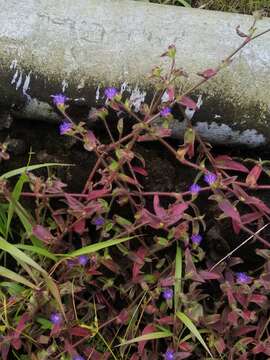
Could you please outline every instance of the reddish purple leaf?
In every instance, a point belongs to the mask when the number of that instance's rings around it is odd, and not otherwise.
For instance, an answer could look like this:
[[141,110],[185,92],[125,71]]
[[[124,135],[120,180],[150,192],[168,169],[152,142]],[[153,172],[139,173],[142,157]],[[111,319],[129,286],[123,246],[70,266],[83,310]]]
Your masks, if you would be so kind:
[[245,166],[240,163],[233,160],[230,156],[224,155],[220,155],[215,158],[215,163],[218,168],[223,169],[233,170],[243,172],[248,173],[249,171]]
[[172,316],[166,316],[164,317],[163,317],[157,320],[157,322],[161,325],[173,325],[175,320],[174,319]]
[[129,311],[128,313],[127,309],[122,309],[120,313],[118,315],[116,319],[116,323],[121,325],[126,324],[129,319]]
[[174,93],[174,88],[173,87],[169,87],[166,92],[167,92],[169,99],[169,101],[173,101],[175,96]]
[[135,172],[140,174],[144,176],[147,176],[148,175],[147,171],[143,168],[142,167],[132,166],[132,168],[134,171]]
[[213,272],[211,272],[202,270],[197,273],[205,280],[213,280],[220,279],[221,275],[217,273]]
[[250,213],[242,215],[241,219],[243,224],[248,224],[253,222],[261,218],[262,216],[262,214],[258,212],[255,211],[255,212]]
[[186,248],[185,253],[185,275],[188,279],[192,279],[193,281],[202,282],[202,283],[205,282],[203,278],[198,274],[195,266],[193,262],[193,259],[190,252],[189,248]]
[[8,342],[4,342],[0,344],[1,354],[3,360],[8,360],[8,355],[10,348],[10,343]]
[[170,224],[173,224],[180,220],[184,212],[188,207],[188,204],[183,202],[183,203],[171,205],[169,208],[169,212],[168,210],[170,220]]
[[259,294],[251,294],[249,298],[249,301],[255,303],[259,305],[264,305],[268,300],[267,296]]
[[218,203],[219,207],[224,213],[226,215],[234,220],[239,223],[241,223],[241,218],[239,213],[235,207],[226,199],[225,199]]
[[153,205],[155,213],[159,218],[162,222],[163,217],[164,219],[166,215],[166,213],[165,209],[160,206],[159,197],[156,193],[154,196]]
[[[142,335],[144,335],[154,332],[156,329],[154,325],[150,324],[149,324],[147,325],[146,325],[142,332]],[[141,341],[140,343],[139,341],[138,350],[139,354],[142,354],[145,346],[147,342],[148,341]]]
[[73,228],[74,232],[75,232],[81,235],[82,234],[85,232],[86,224],[86,222],[84,218],[80,220],[75,222],[75,223],[72,228]]
[[92,200],[103,197],[103,196],[109,192],[109,191],[110,190],[102,188],[104,189],[90,191],[88,194],[87,198],[88,200]]
[[89,330],[86,329],[79,326],[74,326],[76,327],[71,328],[68,332],[70,335],[80,337],[88,337],[90,334]]
[[217,74],[217,70],[212,68],[208,68],[210,69],[207,69],[203,71],[198,73],[198,75],[204,77],[205,79],[209,79],[216,75]]
[[179,103],[184,106],[188,108],[189,109],[195,110],[197,109],[197,105],[195,101],[190,98],[186,96],[182,96],[180,99]]
[[192,354],[192,352],[178,352],[177,355],[177,359],[180,360],[186,359],[190,357]]
[[260,164],[256,164],[251,170],[247,176],[246,180],[246,184],[250,186],[251,187],[253,187],[257,185],[257,182],[261,174],[262,170],[262,166]]
[[26,325],[26,324],[30,319],[30,318],[29,314],[25,313],[21,316],[21,317],[15,330],[10,336],[11,340],[11,345],[17,350],[19,350],[21,346],[22,342],[21,341],[20,336]]
[[245,335],[250,332],[256,331],[257,327],[258,326],[254,326],[250,325],[252,326],[242,326],[234,331],[233,332],[233,336],[236,336],[237,337]]
[[264,213],[270,214],[270,208],[261,200],[256,197],[250,195],[246,201],[247,204],[251,204],[255,206],[258,210]]
[[49,230],[44,227],[45,226],[39,225],[35,225],[32,230],[33,235],[39,239],[47,243],[49,243],[53,238],[53,237]]

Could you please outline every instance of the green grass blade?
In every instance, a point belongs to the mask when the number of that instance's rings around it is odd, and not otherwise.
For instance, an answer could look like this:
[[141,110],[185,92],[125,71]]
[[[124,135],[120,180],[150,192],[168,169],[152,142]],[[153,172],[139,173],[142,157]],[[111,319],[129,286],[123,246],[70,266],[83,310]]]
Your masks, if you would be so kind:
[[41,273],[47,275],[47,272],[37,263],[33,260],[27,255],[16,247],[15,245],[11,244],[4,239],[5,238],[0,237],[0,249],[8,253],[13,257],[16,259],[18,259],[23,262],[31,266],[37,270]]
[[182,312],[178,311],[176,314],[176,315],[179,319],[190,331],[197,339],[209,354],[210,355],[212,359],[214,359],[213,354],[212,356],[211,352],[206,344],[197,328],[189,318]]
[[58,259],[55,255],[50,252],[45,248],[42,248],[38,246],[21,244],[16,244],[15,246],[20,249],[35,253],[43,256],[47,258],[49,258],[55,261],[59,260]]
[[16,283],[20,283],[35,290],[39,289],[32,283],[22,276],[4,267],[0,266],[0,275],[13,281]]
[[18,201],[16,201],[12,198],[10,198],[10,203],[13,204],[14,208],[14,209],[22,224],[25,229],[26,232],[29,237],[32,233],[32,226],[33,220],[32,218]]
[[123,346],[139,342],[144,341],[155,340],[159,339],[173,336],[173,334],[169,331],[158,331],[160,332],[155,332],[147,334],[142,335],[132,339],[125,341],[124,341],[119,345],[116,346]]
[[63,315],[63,316],[66,321],[66,318],[64,308],[62,303],[60,294],[59,290],[57,286],[51,277],[47,275],[45,275],[44,278],[47,286],[54,298],[57,304],[59,310]]
[[175,275],[174,294],[174,302],[175,314],[179,309],[179,299],[181,291],[182,273],[182,252],[180,247],[178,243],[177,245],[175,261]]
[[187,0],[177,0],[176,3],[178,3],[184,6],[185,7],[190,7],[191,9],[191,4],[186,1]]
[[90,245],[84,247],[67,254],[58,254],[56,255],[67,257],[75,257],[92,253],[118,244],[129,240],[133,238],[134,237],[124,237],[126,238],[113,239]]
[[34,165],[26,166],[16,169],[10,171],[0,176],[0,179],[6,179],[10,178],[14,176],[20,175],[25,172],[27,171],[31,171],[46,167],[57,166],[73,166],[73,164],[68,164],[50,163],[46,163],[44,164],[38,164]]
[[28,183],[28,178],[24,172],[19,178],[15,186],[11,196],[12,196],[13,201],[9,201],[8,215],[6,227],[5,236],[6,240],[8,238],[8,234],[9,232],[10,226],[14,213],[15,209],[15,205],[16,203],[19,199],[22,191],[23,186],[27,181]]

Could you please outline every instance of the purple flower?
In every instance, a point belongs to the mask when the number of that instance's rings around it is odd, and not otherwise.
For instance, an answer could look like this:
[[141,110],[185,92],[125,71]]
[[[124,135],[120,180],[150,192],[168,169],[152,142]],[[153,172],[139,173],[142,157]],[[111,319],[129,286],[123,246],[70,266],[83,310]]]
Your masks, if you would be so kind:
[[84,255],[82,255],[78,257],[78,263],[83,266],[87,265],[87,264],[89,260],[88,256]]
[[201,187],[197,184],[192,184],[189,189],[189,191],[193,194],[198,194],[201,189]]
[[212,185],[217,180],[217,176],[214,173],[208,172],[204,175],[204,180],[208,185]]
[[58,313],[52,313],[50,317],[51,322],[55,325],[59,325],[62,321],[62,318],[60,314]]
[[59,127],[60,135],[63,135],[70,131],[72,127],[72,123],[68,122],[62,122]]
[[96,217],[98,218],[94,219],[93,224],[98,227],[103,226],[105,222],[104,218],[102,217]]
[[168,107],[163,108],[160,112],[160,115],[163,117],[168,117],[171,113],[171,109]]
[[175,358],[174,351],[170,350],[167,350],[165,354],[165,360],[174,360]]
[[77,354],[74,358],[73,356],[73,360],[85,360],[82,356],[78,355]]
[[252,277],[248,276],[245,272],[237,272],[236,275],[236,280],[238,283],[245,284],[250,283],[252,279],[250,278]]
[[164,290],[162,295],[165,300],[171,300],[173,297],[173,290],[169,288],[168,288]]
[[110,88],[106,88],[105,91],[105,95],[107,98],[107,99],[111,100],[116,96],[118,91],[117,90],[117,89],[113,87],[108,87]]
[[68,99],[65,95],[61,94],[57,94],[55,95],[51,95],[51,96],[53,99],[53,103],[57,106],[59,107],[60,105],[60,107],[63,106]]
[[195,244],[199,245],[200,244],[202,240],[202,236],[199,234],[193,234],[191,237],[192,243]]

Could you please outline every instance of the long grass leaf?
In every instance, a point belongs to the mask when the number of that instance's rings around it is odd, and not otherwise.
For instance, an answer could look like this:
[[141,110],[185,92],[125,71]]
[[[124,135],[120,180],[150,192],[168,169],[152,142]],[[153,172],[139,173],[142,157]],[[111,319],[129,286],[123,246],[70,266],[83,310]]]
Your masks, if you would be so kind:
[[13,257],[16,259],[17,258],[21,261],[22,261],[31,266],[37,270],[41,273],[47,275],[47,272],[37,263],[33,260],[27,255],[22,251],[18,249],[15,245],[11,244],[4,239],[5,238],[0,237],[0,249],[8,253]]
[[212,354],[202,337],[199,331],[195,325],[193,323],[190,318],[186,316],[183,312],[178,311],[176,314],[176,315],[179,319],[190,331],[197,339],[209,354],[210,355],[212,359],[214,359]]
[[7,240],[11,222],[14,214],[15,206],[16,202],[19,200],[23,186],[28,180],[28,178],[24,172],[20,177],[15,186],[11,196],[12,196],[13,201],[12,201],[9,202],[8,215],[6,226],[5,235],[5,237]]
[[53,279],[49,276],[45,275],[44,277],[45,281],[46,284],[51,293],[56,301],[59,310],[62,314],[66,321],[66,318],[64,308],[62,303],[60,293],[58,288]]
[[51,259],[55,261],[59,260],[58,259],[55,255],[48,251],[47,249],[39,247],[39,246],[20,244],[16,244],[15,246],[20,249],[35,253]]
[[155,332],[142,335],[126,341],[124,341],[119,345],[117,346],[123,346],[139,342],[144,341],[155,340],[159,339],[173,336],[173,334],[169,331],[161,331],[159,332]]
[[26,286],[36,290],[38,289],[35,285],[22,276],[4,267],[0,266],[0,275],[13,281],[16,283],[20,283],[26,285]]
[[191,4],[186,1],[187,0],[177,0],[176,3],[178,3],[184,6],[184,7],[188,7],[191,8]]
[[6,179],[10,178],[14,176],[20,175],[25,172],[27,171],[31,171],[46,167],[57,166],[73,166],[73,164],[69,164],[51,163],[46,163],[44,164],[38,164],[34,165],[26,166],[16,169],[10,171],[0,176],[0,179]]
[[134,237],[124,237],[126,238],[113,239],[90,245],[84,247],[67,254],[58,254],[56,255],[67,257],[75,257],[92,253],[118,244],[129,240],[133,238]]
[[174,300],[175,314],[179,309],[179,299],[181,291],[182,273],[182,252],[180,247],[179,244],[177,244],[175,262],[175,275],[174,294]]

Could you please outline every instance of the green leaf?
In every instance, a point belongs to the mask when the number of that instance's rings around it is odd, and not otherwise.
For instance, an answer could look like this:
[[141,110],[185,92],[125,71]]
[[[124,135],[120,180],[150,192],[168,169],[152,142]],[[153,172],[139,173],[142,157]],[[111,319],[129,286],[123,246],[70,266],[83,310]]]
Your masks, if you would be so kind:
[[0,283],[0,286],[4,287],[8,289],[8,293],[12,296],[17,295],[25,291],[25,288],[17,283],[16,282],[12,282],[4,281]]
[[23,173],[27,171],[31,171],[46,167],[57,166],[73,166],[73,164],[68,164],[50,163],[47,163],[43,164],[38,164],[29,166],[25,166],[17,169],[12,170],[0,176],[0,179],[7,179],[17,175],[21,175]]
[[133,238],[134,237],[124,237],[126,238],[113,239],[109,240],[83,247],[84,248],[79,249],[67,254],[58,254],[56,255],[67,257],[75,257],[83,255],[86,255],[91,253],[96,252],[105,248],[107,248],[121,243],[129,240]]
[[55,261],[59,260],[58,259],[57,256],[56,256],[50,252],[45,248],[44,248],[37,246],[28,245],[22,244],[16,244],[15,246],[20,249],[24,250],[28,250],[29,251],[43,256],[51,259]]
[[52,328],[52,324],[50,320],[40,317],[37,317],[36,322],[39,322],[37,323],[41,324],[41,329],[46,330],[50,329]]
[[60,312],[61,312],[65,320],[66,320],[66,318],[64,308],[62,302],[60,293],[58,288],[54,281],[50,276],[46,275],[44,275],[44,278],[47,286],[53,296],[56,301],[56,303]]
[[164,338],[173,336],[173,334],[169,331],[158,331],[160,332],[155,332],[142,335],[138,337],[134,338],[130,340],[124,341],[119,345],[117,346],[123,346],[131,344],[142,341],[154,340]]
[[179,4],[184,6],[185,7],[191,7],[191,5],[185,0],[176,0],[176,4],[179,3]]
[[37,263],[33,260],[27,255],[16,247],[15,245],[11,244],[4,239],[5,238],[0,237],[0,249],[8,253],[13,257],[16,259],[19,259],[20,261],[25,263],[31,266],[43,274],[47,275],[47,272]]
[[178,311],[176,314],[176,315],[179,319],[190,331],[197,339],[209,354],[210,355],[213,360],[214,358],[205,342],[202,337],[196,326],[193,323],[183,312]]
[[179,309],[178,310],[179,305],[179,299],[181,291],[182,273],[182,252],[180,247],[178,243],[177,245],[175,261],[175,275],[174,294],[174,300],[175,314]]
[[0,267],[0,275],[13,281],[16,283],[20,283],[25,285],[35,290],[39,289],[37,287],[37,286],[32,283],[22,276],[8,269],[1,266]]
[[8,215],[6,227],[5,236],[6,240],[8,237],[10,226],[14,213],[15,207],[16,202],[19,200],[20,196],[24,183],[28,181],[28,178],[24,172],[20,177],[15,186],[11,196],[13,200],[9,202]]

